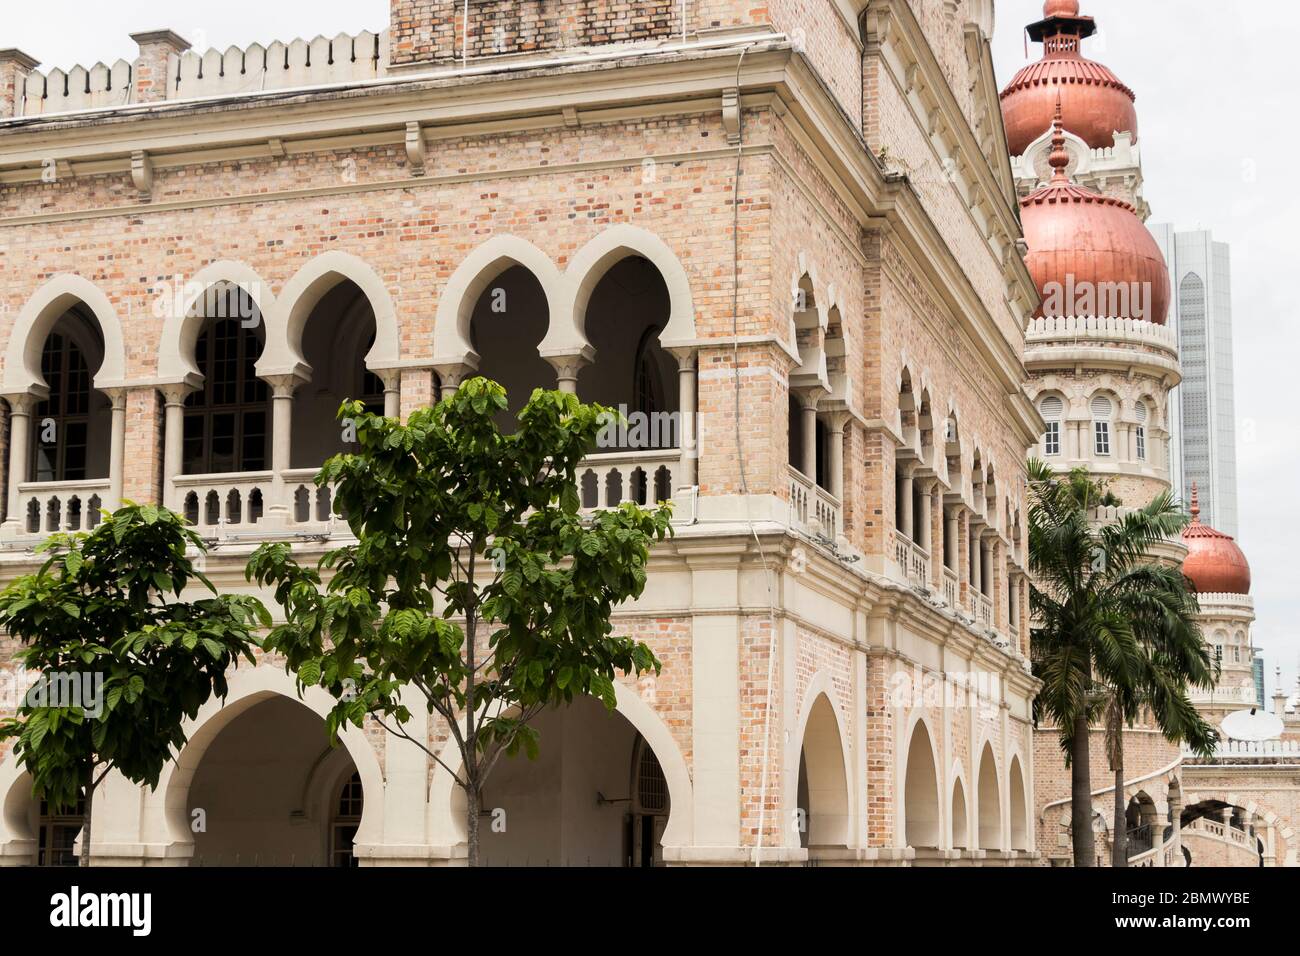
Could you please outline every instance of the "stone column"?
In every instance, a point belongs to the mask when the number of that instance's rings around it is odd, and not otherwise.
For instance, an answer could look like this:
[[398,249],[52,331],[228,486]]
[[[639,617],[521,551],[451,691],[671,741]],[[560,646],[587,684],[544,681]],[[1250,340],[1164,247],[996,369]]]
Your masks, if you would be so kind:
[[25,392],[3,396],[10,406],[9,460],[7,497],[8,513],[4,525],[4,537],[11,537],[22,532],[25,518],[19,499],[19,485],[28,481],[30,441],[30,427],[31,415],[36,399],[34,395]]
[[816,450],[817,398],[814,396],[810,398],[804,397],[801,406],[803,430],[803,446],[801,456],[801,470],[813,483],[817,485]]
[[680,423],[679,434],[681,454],[680,474],[675,483],[680,487],[694,487],[698,481],[698,460],[700,453],[696,424],[698,419],[697,376],[697,352],[694,348],[669,349],[678,364],[678,414]]
[[400,385],[401,377],[401,369],[383,369],[374,373],[382,380],[384,387],[384,417],[389,418],[399,418],[401,413],[400,401],[401,395]]
[[160,387],[165,402],[164,415],[163,494],[165,506],[174,511],[183,513],[183,504],[176,489],[175,480],[182,475],[183,462],[184,402],[191,389],[187,384],[173,384]]
[[959,508],[952,506],[945,509],[946,534],[945,532],[944,564],[956,573],[960,567],[959,542],[960,513]]
[[462,383],[476,374],[476,370],[467,364],[459,363],[450,363],[433,366],[441,385],[439,399],[447,399],[459,388]]
[[291,504],[287,499],[286,483],[284,474],[290,467],[291,457],[293,394],[303,382],[297,375],[269,375],[264,379],[272,388],[272,412],[271,499],[266,508],[266,520],[269,527],[284,527],[289,524],[292,512]]
[[164,29],[134,33],[130,35],[139,47],[139,53],[133,67],[133,103],[159,102],[166,99],[168,93],[169,63],[171,56],[178,56],[190,48],[190,43],[171,30]]
[[920,515],[914,515],[914,531],[918,532],[916,536],[916,543],[934,558],[932,547],[932,499],[933,479],[924,479],[921,483],[920,508]]
[[17,49],[0,49],[0,119],[21,116],[24,80],[40,63],[35,58]]
[[979,586],[981,594],[989,597],[993,592],[992,581],[995,571],[993,560],[993,546],[987,535],[982,535],[980,539],[980,567]]
[[548,363],[552,365],[556,372],[557,382],[556,386],[559,391],[576,395],[578,391],[577,386],[579,374],[582,368],[592,363],[595,357],[594,349],[587,345],[582,351],[574,353],[547,355],[543,356]]
[[109,473],[110,485],[108,501],[104,502],[104,507],[110,511],[116,510],[122,503],[125,462],[127,389],[111,389],[106,392],[111,400],[111,421]]
[[909,463],[899,467],[898,491],[901,517],[899,532],[910,541],[914,541],[915,526],[913,510],[914,505],[912,467]]

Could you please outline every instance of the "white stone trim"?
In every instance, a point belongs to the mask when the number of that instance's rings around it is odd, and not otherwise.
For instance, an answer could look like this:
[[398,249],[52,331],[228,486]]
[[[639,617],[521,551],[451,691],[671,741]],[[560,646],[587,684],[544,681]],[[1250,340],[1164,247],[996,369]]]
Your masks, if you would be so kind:
[[100,390],[121,385],[126,377],[124,341],[122,329],[117,313],[107,296],[93,283],[79,275],[65,273],[55,276],[43,285],[28,299],[13,324],[5,356],[2,394],[21,394],[46,385],[40,370],[44,342],[60,316],[77,303],[83,304],[95,318],[104,341],[104,358],[94,377],[94,387]]

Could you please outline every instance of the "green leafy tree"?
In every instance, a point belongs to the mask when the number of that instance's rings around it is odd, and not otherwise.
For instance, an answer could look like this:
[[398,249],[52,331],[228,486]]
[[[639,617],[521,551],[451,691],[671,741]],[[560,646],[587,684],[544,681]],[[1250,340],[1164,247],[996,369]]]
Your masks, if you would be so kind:
[[[320,685],[338,700],[327,721],[332,739],[346,723],[360,728],[368,716],[418,747],[451,773],[466,795],[469,863],[479,862],[479,816],[483,786],[502,755],[538,752],[538,734],[529,724],[543,709],[591,695],[613,710],[617,673],[659,672],[660,664],[646,645],[614,634],[611,611],[644,590],[649,545],[671,533],[669,507],[647,510],[630,504],[584,516],[580,508],[576,472],[611,413],[566,393],[537,389],[518,417],[517,431],[503,434],[494,418],[508,407],[504,388],[476,377],[436,405],[413,413],[407,424],[366,413],[359,402],[344,403],[339,415],[354,422],[358,450],[327,461],[317,481],[336,485],[335,509],[346,518],[358,542],[327,553],[315,570],[298,566],[285,543],[266,544],[253,555],[247,573],[261,585],[273,585],[287,622],[270,633],[265,646],[283,654],[302,687]],[[459,750],[460,766],[449,766],[427,741],[405,733],[410,714],[400,695],[411,688],[441,720]]]
[[1195,618],[1200,608],[1181,569],[1152,560],[1153,549],[1185,528],[1188,518],[1168,493],[1108,524],[1089,520],[1096,506],[1116,502],[1081,469],[1060,477],[1041,461],[1031,461],[1029,528],[1032,627],[1031,640],[1034,673],[1044,684],[1034,703],[1036,717],[1054,721],[1071,775],[1073,853],[1076,867],[1095,865],[1088,732],[1092,722],[1105,717],[1109,758],[1117,785],[1116,855],[1127,852],[1123,845],[1123,728],[1148,713],[1169,741],[1211,751],[1218,738],[1189,701],[1188,686],[1212,686],[1218,675]]
[[[94,789],[114,768],[134,783],[155,787],[165,763],[187,742],[182,721],[194,717],[211,695],[226,696],[226,671],[242,657],[253,662],[254,628],[271,625],[268,613],[254,597],[218,595],[208,580],[195,569],[186,549],[204,550],[202,540],[175,514],[161,507],[126,504],[89,533],[52,535],[39,549],[50,555],[37,572],[15,580],[0,596],[0,627],[23,643],[17,659],[37,680],[18,707],[17,716],[0,722],[0,739],[15,738],[15,755],[33,780],[33,796],[66,813],[84,800],[81,863],[88,866]],[[181,600],[183,590],[194,580],[206,585],[213,596],[191,601]]]

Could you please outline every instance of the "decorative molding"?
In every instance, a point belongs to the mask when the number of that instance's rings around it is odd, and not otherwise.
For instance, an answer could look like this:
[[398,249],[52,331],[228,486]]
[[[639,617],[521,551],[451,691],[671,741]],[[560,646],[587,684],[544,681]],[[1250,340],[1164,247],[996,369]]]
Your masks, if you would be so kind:
[[739,145],[741,141],[740,90],[733,87],[723,91],[722,98],[722,118],[728,144],[734,146]]
[[427,150],[421,125],[418,121],[411,121],[406,124],[405,133],[405,149],[412,176],[423,177],[426,172]]
[[131,162],[131,174],[132,180],[141,201],[147,202],[151,200],[154,181],[153,165],[148,153],[142,150],[137,150],[132,153]]

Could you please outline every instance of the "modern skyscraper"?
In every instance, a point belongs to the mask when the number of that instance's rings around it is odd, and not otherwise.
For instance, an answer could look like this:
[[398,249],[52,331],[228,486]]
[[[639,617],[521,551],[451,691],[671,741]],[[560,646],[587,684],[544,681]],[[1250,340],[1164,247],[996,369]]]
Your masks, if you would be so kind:
[[1170,224],[1150,225],[1168,263],[1173,289],[1169,322],[1178,336],[1183,379],[1171,398],[1171,472],[1175,491],[1186,501],[1193,483],[1198,486],[1201,509],[1207,523],[1235,537],[1238,530],[1235,403],[1234,398],[1230,257],[1228,244],[1215,241],[1209,231],[1178,231]]

